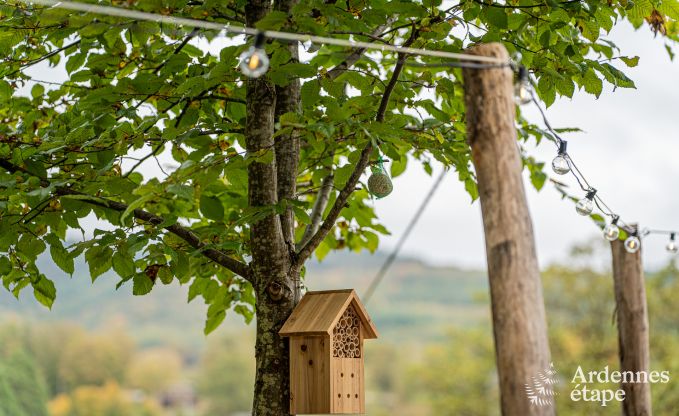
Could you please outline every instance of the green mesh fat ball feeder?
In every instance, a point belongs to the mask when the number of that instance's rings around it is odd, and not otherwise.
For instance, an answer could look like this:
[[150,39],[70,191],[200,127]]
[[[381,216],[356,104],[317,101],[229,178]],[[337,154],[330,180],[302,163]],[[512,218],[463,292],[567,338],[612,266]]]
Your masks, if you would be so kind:
[[368,189],[371,194],[377,198],[383,198],[389,195],[393,189],[393,185],[389,176],[386,172],[383,165],[383,161],[380,157],[377,164],[373,165],[371,169],[372,173],[368,180]]

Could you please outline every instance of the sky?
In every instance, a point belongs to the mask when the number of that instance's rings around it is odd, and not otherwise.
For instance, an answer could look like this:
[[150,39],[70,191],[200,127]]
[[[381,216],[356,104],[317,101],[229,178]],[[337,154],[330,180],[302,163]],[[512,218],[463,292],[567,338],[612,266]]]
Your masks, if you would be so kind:
[[[679,165],[676,160],[679,155],[677,104],[679,97],[679,59],[672,63],[665,49],[663,36],[655,37],[646,25],[636,31],[626,22],[621,22],[607,37],[621,48],[621,55],[641,57],[637,68],[626,68],[622,62],[615,63],[636,83],[637,89],[614,89],[605,83],[604,91],[599,99],[583,92],[576,92],[573,99],[561,98],[545,112],[553,127],[578,127],[585,132],[565,135],[569,153],[599,194],[625,222],[656,229],[679,229],[679,198],[675,194]],[[434,265],[485,268],[486,260],[479,201],[473,203],[454,172],[449,172],[401,251],[402,256],[415,257]],[[548,184],[539,193],[526,181],[527,198],[532,216],[538,256],[541,266],[565,260],[572,246],[600,236],[600,231],[591,220],[576,214],[573,203],[562,199],[556,190]],[[394,192],[386,198],[374,202],[377,215],[392,234],[383,238],[380,250],[391,251],[434,181],[441,167],[437,166],[433,176],[428,176],[417,163],[410,163],[407,172],[394,180]],[[662,267],[671,257],[664,249],[668,237],[651,235],[644,240],[642,252],[646,268]],[[28,72],[40,80],[60,82],[68,78],[63,67],[52,68],[38,64]],[[540,146],[528,145],[527,152],[550,166],[555,150],[553,144],[545,141]],[[529,120],[541,126],[540,112],[531,104],[521,110]],[[142,166],[145,174],[161,174],[154,162]],[[575,180],[570,175],[558,178],[569,184],[577,192]],[[198,42],[201,46],[219,51],[219,45]]]
[[[621,62],[613,63],[635,81],[637,89],[613,89],[607,85],[599,99],[583,92],[576,92],[573,99],[561,98],[545,112],[553,127],[578,127],[585,132],[563,135],[568,142],[568,152],[606,203],[628,223],[639,223],[641,227],[679,230],[679,196],[675,193],[679,171],[679,106],[679,60],[672,63],[665,49],[662,36],[655,37],[646,25],[636,31],[627,22],[617,25],[607,37],[621,47],[621,55],[641,57],[637,68],[628,68]],[[485,267],[486,261],[482,222],[479,203],[470,204],[470,199],[454,172],[450,172],[431,201],[424,214],[403,247],[402,254],[418,257],[432,264],[471,267]],[[572,246],[600,236],[600,231],[590,219],[576,214],[573,202],[562,200],[558,191],[548,184],[538,193],[526,179],[525,184],[529,206],[533,221],[538,256],[541,266],[565,260]],[[435,179],[437,172],[431,178],[419,167],[394,180],[394,191],[392,195],[375,203],[377,214],[393,234],[383,240],[382,249],[393,247]],[[646,267],[655,268],[666,264],[671,258],[664,247],[669,237],[652,235],[643,240],[643,260]],[[539,146],[527,146],[528,153],[549,165],[555,154],[554,144],[545,141]],[[521,109],[530,122],[542,125],[539,111],[531,104]],[[578,192],[575,180],[569,175],[557,178],[568,183],[573,191]]]

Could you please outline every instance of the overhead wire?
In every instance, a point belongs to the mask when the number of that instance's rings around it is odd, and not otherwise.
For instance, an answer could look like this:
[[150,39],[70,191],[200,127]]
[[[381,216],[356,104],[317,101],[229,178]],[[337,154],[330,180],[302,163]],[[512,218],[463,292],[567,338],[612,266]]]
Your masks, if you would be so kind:
[[446,174],[448,169],[444,169],[439,175],[416,211],[394,248],[371,281],[362,298],[364,304],[367,304],[374,294],[375,291],[384,278],[387,272],[396,259],[397,256],[431,200]]
[[17,0],[27,4],[35,4],[70,10],[116,17],[121,17],[130,19],[212,30],[229,33],[235,35],[247,35],[254,36],[261,34],[267,38],[297,42],[309,42],[313,43],[392,52],[411,55],[434,57],[464,61],[505,65],[509,63],[500,58],[444,51],[385,44],[378,44],[370,42],[300,33],[265,30],[231,24],[179,17],[145,12],[119,7],[107,6],[69,1],[49,0]]

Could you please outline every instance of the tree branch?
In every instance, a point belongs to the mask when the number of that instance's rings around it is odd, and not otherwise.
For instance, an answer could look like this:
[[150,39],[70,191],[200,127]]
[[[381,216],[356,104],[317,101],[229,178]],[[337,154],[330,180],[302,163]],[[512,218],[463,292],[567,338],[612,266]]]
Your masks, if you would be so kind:
[[[176,223],[163,228],[186,242],[196,250],[200,250],[203,255],[229,270],[241,276],[252,284],[252,275],[250,267],[246,264],[230,257],[225,253],[219,250],[207,247],[193,231]],[[58,187],[55,192],[56,195],[63,196],[78,196],[79,199],[92,205],[110,209],[120,212],[127,210],[128,205],[118,202],[109,200],[105,198],[93,196],[81,193],[66,187]],[[135,218],[157,225],[163,224],[166,221],[161,217],[140,209],[136,209],[132,212]],[[10,173],[20,172],[36,176],[25,169],[6,160],[0,158],[0,167],[6,170]],[[46,187],[50,185],[49,180],[40,177],[42,186]]]
[[55,55],[60,53],[74,46],[77,46],[82,41],[79,39],[71,43],[60,48],[54,50],[48,53],[41,57],[26,63],[20,66],[19,68],[7,75],[7,77],[14,75],[24,69],[31,66],[50,58]]
[[[357,48],[352,51],[352,53],[345,58],[344,61],[328,71],[327,75],[329,79],[333,80],[343,73],[347,69],[354,65],[361,57],[365,53],[366,49],[364,48]],[[373,37],[379,37],[385,30],[388,27],[398,19],[395,17],[390,17],[385,24],[379,26],[371,33],[366,36]]]
[[[321,225],[318,230],[303,247],[299,250],[296,262],[297,266],[301,265],[315,250],[325,238],[332,229],[341,212],[344,208],[349,198],[354,191],[362,174],[368,165],[373,148],[372,143],[370,141],[362,151],[354,169],[345,185],[340,191],[328,215]],[[376,121],[381,122],[384,120],[390,97],[397,83],[407,58],[407,54],[399,53],[397,62],[394,67],[392,75],[383,94],[376,116]],[[410,46],[415,40],[419,34],[418,29],[414,29],[410,37],[403,44],[404,47]]]
[[318,191],[317,195],[310,217],[310,222],[307,226],[298,247],[302,247],[307,244],[312,237],[317,232],[323,218],[323,214],[327,206],[334,182],[334,175],[331,173],[323,179],[320,189]]

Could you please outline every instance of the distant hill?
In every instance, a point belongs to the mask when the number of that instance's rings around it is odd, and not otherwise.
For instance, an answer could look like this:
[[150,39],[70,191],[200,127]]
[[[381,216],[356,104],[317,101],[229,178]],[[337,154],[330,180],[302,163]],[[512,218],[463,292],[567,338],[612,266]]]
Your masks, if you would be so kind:
[[[138,297],[131,295],[131,287],[127,285],[115,290],[118,277],[111,273],[100,276],[93,285],[90,281],[86,265],[81,262],[76,265],[76,273],[70,278],[53,265],[50,259],[42,259],[41,268],[57,285],[57,299],[51,311],[38,304],[34,299],[30,288],[25,289],[18,300],[4,290],[0,290],[0,321],[15,316],[30,320],[49,321],[73,321],[89,329],[97,329],[113,323],[124,325],[141,346],[171,343],[182,349],[201,348],[205,340],[202,331],[206,307],[199,298],[187,304],[188,287],[175,284],[167,286],[158,284],[149,295]],[[368,307],[383,337],[401,339],[430,338],[444,336],[446,327],[473,324],[489,319],[489,309],[486,303],[477,301],[487,297],[487,280],[483,271],[465,270],[449,267],[433,267],[412,259],[402,259],[395,262]],[[311,290],[338,288],[355,288],[361,296],[384,260],[384,255],[333,253],[323,263],[311,263],[306,274],[305,285]],[[221,332],[245,327],[240,317],[234,314],[225,321]]]

